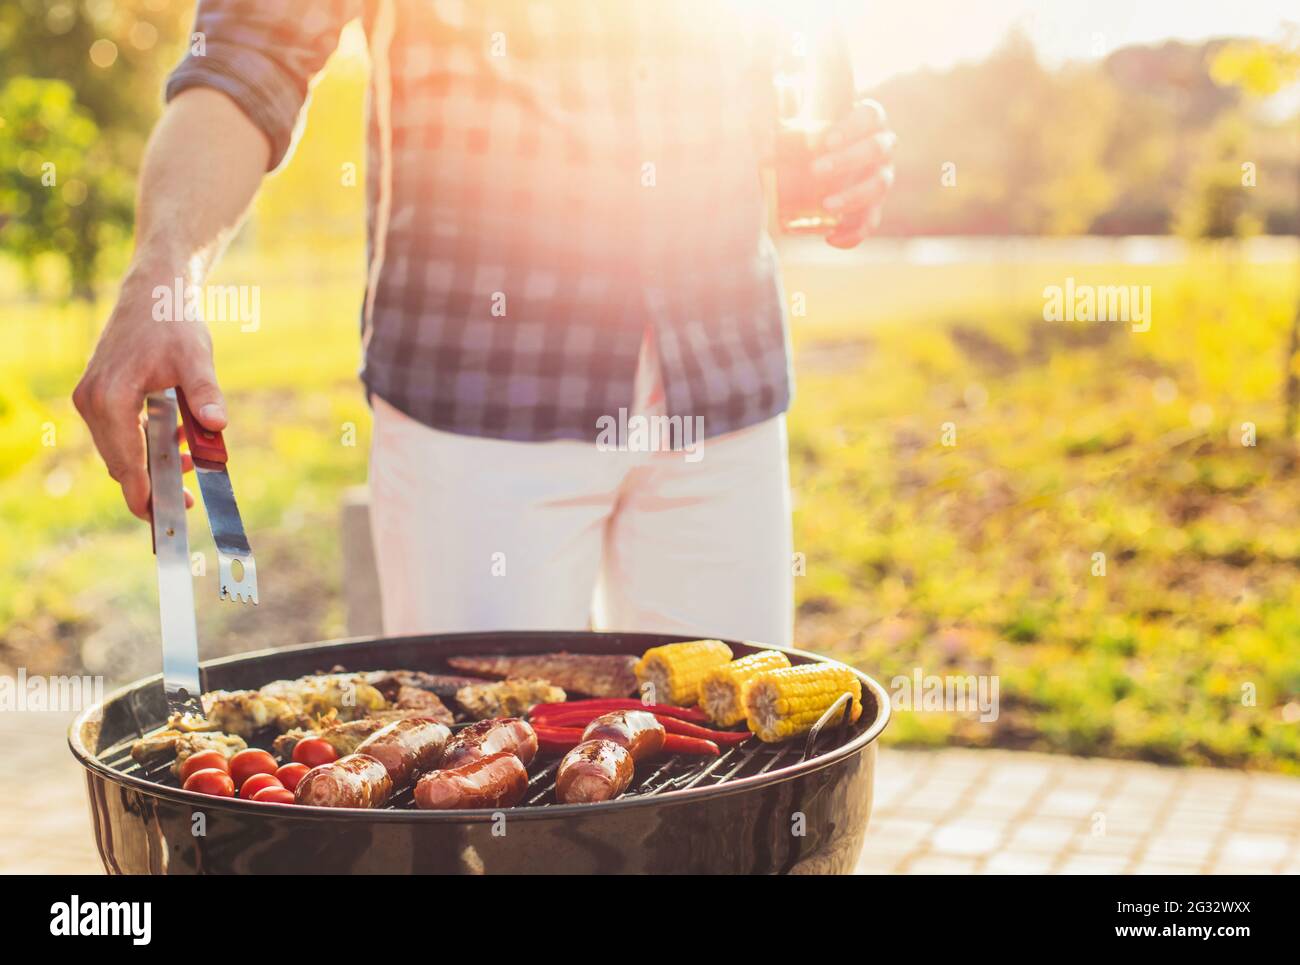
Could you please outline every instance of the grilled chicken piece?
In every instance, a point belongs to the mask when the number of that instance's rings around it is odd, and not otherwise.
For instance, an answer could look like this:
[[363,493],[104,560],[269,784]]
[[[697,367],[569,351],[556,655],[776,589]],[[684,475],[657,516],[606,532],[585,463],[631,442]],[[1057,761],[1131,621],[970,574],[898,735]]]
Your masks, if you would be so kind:
[[170,768],[174,774],[179,776],[181,765],[191,756],[202,751],[215,750],[220,752],[228,759],[248,747],[246,743],[240,736],[210,732],[184,732],[171,728],[149,735],[134,742],[131,748],[131,757],[143,767],[171,755],[176,756]]
[[293,751],[298,742],[309,737],[319,737],[327,741],[341,757],[355,752],[357,746],[368,737],[385,725],[385,721],[375,718],[365,718],[360,720],[337,723],[317,730],[301,728],[294,728],[275,738],[272,745],[274,753],[285,761],[291,760]]
[[207,717],[202,717],[189,713],[182,713],[174,712],[169,715],[167,723],[167,729],[186,733],[195,732],[214,732],[219,730]]
[[635,671],[636,658],[632,656],[588,654],[559,652],[521,656],[489,655],[450,657],[447,662],[454,669],[495,677],[543,679],[570,692],[596,697],[626,697],[635,693],[638,687]]
[[456,700],[469,715],[479,720],[501,717],[519,717],[536,704],[562,702],[566,699],[565,691],[543,679],[513,678],[497,682],[467,686],[457,692]]
[[282,731],[302,724],[304,715],[299,707],[279,697],[267,695],[255,690],[236,691],[214,691],[201,695],[206,717],[216,729],[228,733],[248,737],[267,727]]
[[309,721],[335,711],[339,720],[344,721],[361,719],[369,716],[371,712],[386,709],[387,703],[383,695],[360,674],[341,673],[304,676],[293,680],[272,681],[258,690],[263,697],[278,698],[296,706]]
[[413,687],[399,686],[395,692],[395,699],[389,709],[374,711],[368,717],[351,721],[341,721],[333,711],[318,720],[315,728],[295,727],[273,740],[273,751],[285,761],[291,759],[294,748],[299,741],[308,737],[319,737],[326,740],[338,753],[340,757],[353,753],[361,742],[383,726],[393,721],[409,717],[429,718],[448,725],[454,723],[454,715],[435,694]]
[[378,689],[389,702],[397,700],[398,689],[402,687],[411,687],[432,692],[440,698],[453,698],[458,690],[465,686],[490,682],[487,678],[457,675],[432,674],[419,671],[395,670],[393,671],[372,671],[364,675],[367,682]]
[[315,728],[327,716],[332,722],[361,719],[387,707],[384,697],[360,675],[352,674],[309,675],[295,680],[274,681],[257,690],[215,691],[203,695],[203,704],[208,721],[215,729],[247,737],[268,728],[282,732],[295,728]]

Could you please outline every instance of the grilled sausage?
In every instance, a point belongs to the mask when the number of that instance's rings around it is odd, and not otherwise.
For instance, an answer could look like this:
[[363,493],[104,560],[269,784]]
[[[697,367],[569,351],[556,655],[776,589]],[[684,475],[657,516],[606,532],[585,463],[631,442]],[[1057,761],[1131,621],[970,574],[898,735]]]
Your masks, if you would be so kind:
[[415,787],[414,796],[416,805],[423,809],[458,809],[510,807],[522,800],[528,788],[528,774],[523,764],[517,756],[507,751],[500,751],[491,755],[471,760],[456,767],[433,771],[420,778]]
[[383,764],[374,758],[363,754],[352,754],[332,762],[315,767],[302,777],[295,790],[295,804],[327,807],[376,809],[385,805],[393,790],[393,782]]
[[483,721],[473,724],[459,731],[447,746],[441,762],[441,768],[451,768],[503,751],[514,754],[525,767],[533,761],[538,749],[537,735],[529,723],[519,718],[503,718]]
[[557,772],[556,789],[557,800],[561,803],[572,803],[606,801],[615,798],[627,788],[633,776],[634,764],[631,754],[626,748],[610,740],[586,740],[569,751],[561,761]]
[[368,755],[383,764],[396,789],[404,788],[419,775],[437,766],[450,738],[450,731],[444,724],[428,718],[406,718],[386,725],[359,744],[355,753]]
[[636,764],[657,754],[662,750],[666,734],[664,726],[650,713],[644,711],[620,710],[598,716],[589,723],[582,735],[583,741],[600,740],[609,740],[627,749]]

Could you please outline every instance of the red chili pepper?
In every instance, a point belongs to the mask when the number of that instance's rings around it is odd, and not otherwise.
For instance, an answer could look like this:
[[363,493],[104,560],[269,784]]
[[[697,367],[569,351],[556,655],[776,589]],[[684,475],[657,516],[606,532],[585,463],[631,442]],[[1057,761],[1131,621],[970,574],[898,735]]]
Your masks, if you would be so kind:
[[579,728],[567,728],[547,726],[534,723],[533,728],[537,735],[539,744],[538,753],[546,755],[558,755],[566,753],[581,742],[583,731]]
[[552,728],[583,728],[597,717],[611,711],[595,710],[572,710],[564,712],[554,711],[538,715],[535,707],[529,714],[529,720],[531,724]]
[[742,742],[754,736],[747,731],[722,731],[709,729],[684,721],[656,714],[656,718],[668,733],[698,738],[720,744],[734,744]]
[[[728,745],[741,743],[753,735],[746,731],[720,731],[707,728],[664,714],[652,714],[668,732]],[[597,709],[558,711],[549,711],[538,716],[536,706],[530,713],[530,720],[534,725],[549,728],[584,728],[596,718],[611,711]],[[564,704],[553,704],[552,707],[564,707]]]
[[592,711],[592,717],[614,710],[640,710],[704,724],[709,722],[709,718],[701,709],[659,704],[646,704],[631,698],[602,698],[595,699],[539,704],[534,706],[529,713],[530,718],[545,717],[554,713],[564,713],[569,711],[586,710]]
[[665,752],[695,755],[717,756],[721,753],[718,745],[711,741],[683,735],[670,733],[666,735],[663,748]]

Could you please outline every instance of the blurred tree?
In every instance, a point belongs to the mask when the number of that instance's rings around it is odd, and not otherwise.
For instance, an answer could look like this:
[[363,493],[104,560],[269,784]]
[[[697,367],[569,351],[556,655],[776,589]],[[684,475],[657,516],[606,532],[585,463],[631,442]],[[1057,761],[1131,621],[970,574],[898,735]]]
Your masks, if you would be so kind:
[[99,129],[86,110],[77,104],[72,88],[63,82],[19,77],[0,87],[0,249],[14,256],[35,286],[35,265],[42,254],[55,253],[65,260],[70,291],[75,297],[92,298],[97,257],[103,246],[121,237],[131,219],[131,176],[114,164],[101,143]]
[[1193,167],[1185,194],[1177,212],[1176,228],[1179,234],[1191,239],[1234,241],[1257,233],[1260,227],[1259,219],[1250,211],[1249,185],[1254,183],[1243,171],[1243,158],[1249,157],[1246,147],[1249,133],[1245,121],[1238,114],[1228,114],[1218,122],[1208,138],[1208,156]]
[[[1236,86],[1257,97],[1271,96],[1300,78],[1300,29],[1293,27],[1281,43],[1269,43],[1254,41],[1229,43],[1220,50],[1211,64],[1211,75],[1217,83]],[[1300,406],[1300,299],[1298,299],[1287,343],[1284,396],[1285,418],[1285,431],[1288,439],[1294,438],[1297,422],[1297,410]],[[1297,201],[1300,202],[1300,164],[1296,167],[1297,187]]]
[[1197,161],[1218,149],[1217,139],[1231,136],[1229,117],[1243,117],[1262,179],[1251,193],[1252,212],[1273,229],[1294,224],[1290,191],[1278,189],[1279,175],[1295,165],[1294,145],[1277,123],[1241,112],[1243,91],[1217,83],[1210,73],[1218,51],[1233,46],[1221,40],[1196,45],[1173,41],[1153,46],[1121,48],[1099,62],[1081,62],[1050,71],[1038,61],[1031,41],[1013,32],[987,60],[941,72],[924,70],[892,78],[871,92],[885,105],[899,137],[896,190],[888,206],[885,232],[902,235],[1087,233],[1152,235],[1169,231],[1194,180],[1212,194],[1210,171],[1199,171]]
[[[14,207],[0,230],[0,244],[31,273],[37,258],[51,252],[63,260],[69,293],[89,299],[105,246],[129,234],[131,223],[130,187],[150,126],[160,110],[163,77],[177,59],[187,37],[193,3],[162,0],[8,0],[0,6],[0,52],[5,94],[0,106],[0,154],[22,161],[21,167],[6,165],[0,184],[23,210]],[[49,181],[47,163],[53,163],[53,185]],[[28,169],[40,174],[33,185]]]

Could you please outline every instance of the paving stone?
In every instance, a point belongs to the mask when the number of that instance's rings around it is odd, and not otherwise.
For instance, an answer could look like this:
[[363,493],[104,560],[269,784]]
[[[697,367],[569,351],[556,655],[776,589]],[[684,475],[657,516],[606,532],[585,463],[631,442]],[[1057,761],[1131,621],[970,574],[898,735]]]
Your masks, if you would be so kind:
[[1241,832],[1232,832],[1227,836],[1219,853],[1220,860],[1240,864],[1258,864],[1262,867],[1281,863],[1291,850],[1291,840],[1288,836],[1278,835],[1253,834]]
[[970,856],[988,855],[994,852],[1005,836],[1005,825],[987,823],[976,819],[960,819],[944,825],[935,831],[930,841],[930,850],[936,854]]
[[1214,849],[1215,840],[1209,837],[1201,838],[1162,833],[1147,843],[1144,853],[1145,857],[1158,860],[1191,861],[1202,862],[1208,858]]
[[1084,792],[1055,789],[1046,795],[1036,808],[1037,813],[1046,815],[1087,818],[1099,811],[1102,800],[1097,792]]
[[1102,855],[1074,855],[1067,858],[1057,871],[1062,874],[1099,875],[1114,875],[1123,872],[1130,862],[1128,858],[1122,856]]
[[1132,873],[1138,875],[1194,875],[1202,873],[1203,865],[1168,862],[1150,861],[1144,860],[1135,867]]
[[[921,821],[940,822],[929,836],[913,830],[917,853],[903,863],[908,871],[973,868],[987,873],[1114,872],[1193,874],[1209,869],[1256,873],[1273,869],[1300,872],[1300,779],[1200,769],[1175,769],[1134,762],[1092,761],[1017,752],[948,750],[940,753],[909,752],[930,761],[916,766],[913,773],[934,769],[928,792],[901,804],[897,812]],[[1104,816],[1104,834],[1092,835],[1092,814]],[[990,841],[1001,828],[1004,832],[989,851]],[[963,754],[971,761],[956,767]]]
[[1008,839],[1010,845],[1022,850],[1058,852],[1065,848],[1078,832],[1077,822],[1036,818],[1014,828]]
[[1104,835],[1083,834],[1073,839],[1072,847],[1080,853],[1092,854],[1127,855],[1132,856],[1138,854],[1142,849],[1142,839],[1133,837],[1119,837],[1108,834]]
[[872,819],[868,832],[868,839],[876,838],[913,845],[931,835],[938,826],[935,822],[926,821],[905,817],[888,817],[877,820]]
[[1257,875],[1274,874],[1273,869],[1268,865],[1255,862],[1220,862],[1211,863],[1206,873],[1214,875]]
[[1044,875],[1050,871],[1056,859],[1054,855],[1016,851],[1000,851],[989,858],[984,869],[987,873],[1004,874]]
[[967,875],[976,873],[977,867],[976,859],[934,855],[923,855],[906,866],[906,872],[914,874],[954,874]]

